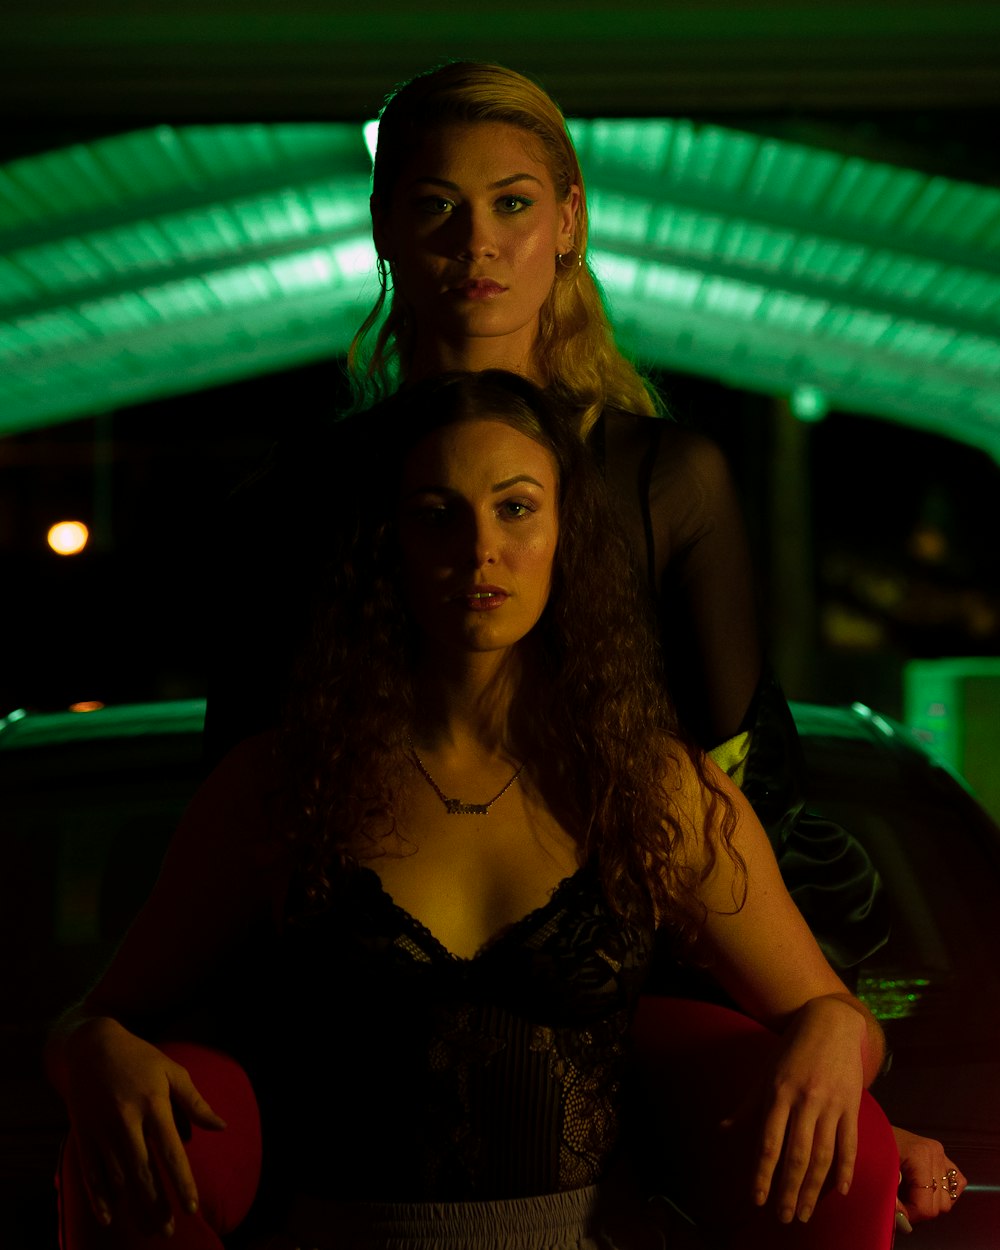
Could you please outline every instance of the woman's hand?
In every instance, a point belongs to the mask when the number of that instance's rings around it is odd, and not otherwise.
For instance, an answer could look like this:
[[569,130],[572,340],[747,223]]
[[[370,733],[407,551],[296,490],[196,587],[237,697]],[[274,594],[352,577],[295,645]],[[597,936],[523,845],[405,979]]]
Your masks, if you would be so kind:
[[226,1126],[195,1089],[186,1069],[109,1017],[97,1017],[82,1021],[64,1040],[67,1105],[92,1210],[99,1223],[110,1224],[116,1210],[124,1207],[142,1230],[174,1232],[173,1202],[192,1213],[197,1210],[198,1197],[176,1118],[214,1131]]
[[913,1225],[931,1219],[949,1211],[966,1186],[967,1180],[951,1159],[947,1156],[941,1143],[892,1126],[900,1158],[901,1180],[897,1205],[897,1222],[906,1231],[911,1231]]
[[754,1112],[761,1126],[753,1187],[754,1202],[763,1206],[772,1195],[780,1221],[809,1220],[826,1179],[843,1194],[850,1189],[857,1150],[857,1121],[864,1083],[863,1052],[867,1025],[861,1013],[841,998],[831,995],[810,1000],[798,1011],[782,1035],[779,1051],[766,1087],[753,1091],[737,1115],[725,1122],[724,1128]]

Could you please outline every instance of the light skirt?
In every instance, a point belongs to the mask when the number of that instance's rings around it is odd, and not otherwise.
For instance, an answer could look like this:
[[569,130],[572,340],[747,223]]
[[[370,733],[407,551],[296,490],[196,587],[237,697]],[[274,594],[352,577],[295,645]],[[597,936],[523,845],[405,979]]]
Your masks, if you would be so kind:
[[546,1195],[494,1201],[442,1203],[354,1203],[305,1198],[296,1200],[289,1229],[294,1250],[679,1250],[700,1244],[674,1213],[640,1199],[629,1186],[617,1183]]

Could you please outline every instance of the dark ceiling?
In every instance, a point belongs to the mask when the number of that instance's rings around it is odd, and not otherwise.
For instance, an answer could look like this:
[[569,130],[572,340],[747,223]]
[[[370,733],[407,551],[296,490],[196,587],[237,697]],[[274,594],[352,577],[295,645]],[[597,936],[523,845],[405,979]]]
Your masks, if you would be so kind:
[[318,118],[352,118],[373,113],[388,85],[447,55],[508,62],[541,78],[569,112],[584,116],[718,111],[915,110],[1000,106],[1000,8],[994,0],[622,0],[516,0],[503,4],[430,0],[370,0],[369,4],[332,0],[5,0],[0,43],[0,113],[5,119],[117,121]]
[[513,0],[506,4],[429,0],[102,0],[4,0],[0,22],[0,158],[7,160],[105,134],[159,122],[346,119],[373,117],[389,86],[448,56],[505,62],[538,78],[572,116],[698,116],[833,150],[972,181],[1000,184],[1000,4],[993,0]]

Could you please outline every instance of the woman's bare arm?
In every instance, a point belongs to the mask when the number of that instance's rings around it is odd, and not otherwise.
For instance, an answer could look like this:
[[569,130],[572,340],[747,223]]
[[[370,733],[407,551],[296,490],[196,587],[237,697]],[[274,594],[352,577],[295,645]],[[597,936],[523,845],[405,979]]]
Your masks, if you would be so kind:
[[167,1190],[156,1161],[158,1156],[168,1182],[189,1210],[197,1203],[197,1195],[174,1119],[175,1106],[203,1128],[225,1127],[191,1083],[186,1072],[142,1036],[142,1022],[162,1020],[180,1008],[254,931],[271,921],[287,880],[286,854],[270,828],[268,809],[277,781],[268,737],[243,743],[222,762],[195,797],[170,844],[158,881],[103,976],[83,1000],[65,1013],[52,1030],[45,1055],[49,1079],[67,1103],[95,1216],[103,1223],[110,1222],[116,1203],[126,1198],[145,1224],[166,1229],[173,1224]]
[[[702,883],[701,898],[708,910],[697,950],[718,982],[745,1012],[781,1035],[776,1058],[760,1089],[749,1092],[748,1105],[732,1112],[759,1115],[762,1125],[754,1185],[755,1199],[762,1204],[774,1190],[781,1218],[809,1218],[827,1176],[843,1192],[850,1186],[857,1147],[857,1119],[862,1091],[876,1077],[886,1053],[881,1029],[867,1008],[851,993],[829,965],[785,889],[765,833],[743,796],[709,760],[705,763],[714,785],[727,796],[737,819],[732,843],[746,865],[745,878],[725,849],[717,844],[714,865]],[[682,801],[696,816],[692,867],[703,866],[708,838],[717,842],[721,805],[690,764],[683,780]]]
[[[770,1027],[781,1030],[806,1002],[821,997],[842,1002],[856,1013],[863,1025],[865,1085],[872,1083],[884,1060],[884,1037],[876,1020],[831,968],[786,889],[768,839],[747,800],[709,758],[704,764],[735,810],[736,826],[733,842],[746,864],[745,897],[737,910],[732,900],[742,898],[744,883],[731,858],[719,847],[713,871],[703,886],[702,899],[709,911],[699,943],[721,985],[746,1012]],[[702,798],[706,821],[715,822],[712,798]]]

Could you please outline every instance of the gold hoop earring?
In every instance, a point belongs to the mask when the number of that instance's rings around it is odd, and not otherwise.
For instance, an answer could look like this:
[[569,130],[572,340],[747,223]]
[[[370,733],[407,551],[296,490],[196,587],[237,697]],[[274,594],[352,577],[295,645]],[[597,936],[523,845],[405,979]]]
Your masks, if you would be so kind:
[[[556,262],[559,267],[568,270],[582,268],[583,261],[583,257],[574,246],[568,252],[556,254]],[[576,257],[575,266],[572,261],[567,262],[566,258],[572,256]]]

